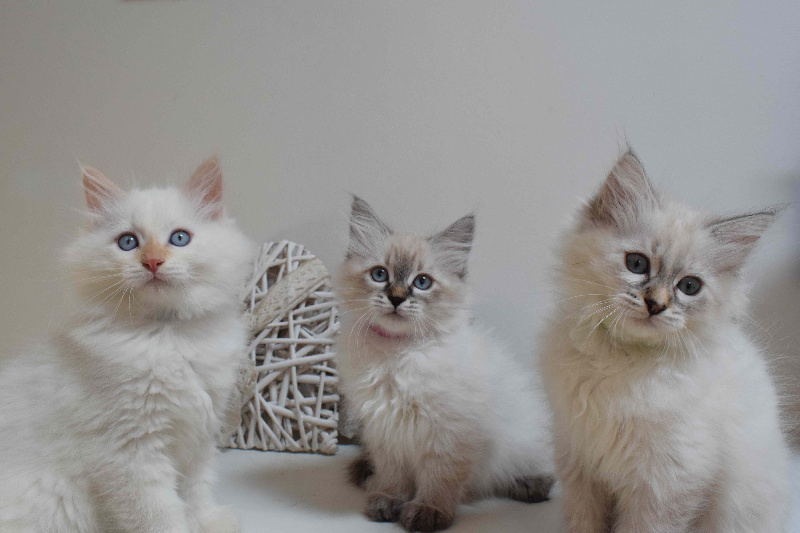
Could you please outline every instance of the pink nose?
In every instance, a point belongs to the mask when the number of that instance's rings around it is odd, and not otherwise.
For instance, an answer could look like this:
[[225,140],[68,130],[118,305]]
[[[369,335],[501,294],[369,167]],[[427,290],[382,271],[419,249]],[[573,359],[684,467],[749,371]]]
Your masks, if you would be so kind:
[[164,262],[163,260],[159,259],[149,259],[142,262],[143,266],[144,266],[154,274],[158,269]]

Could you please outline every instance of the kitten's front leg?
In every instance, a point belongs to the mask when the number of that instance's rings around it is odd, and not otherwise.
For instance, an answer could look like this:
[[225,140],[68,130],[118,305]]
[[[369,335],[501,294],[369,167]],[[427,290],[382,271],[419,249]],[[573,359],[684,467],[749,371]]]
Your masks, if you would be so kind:
[[212,460],[216,453],[216,448],[210,445],[202,452],[197,452],[191,456],[178,492],[186,503],[187,515],[192,531],[199,533],[239,533],[240,527],[238,519],[231,509],[216,505],[212,497],[212,486],[214,479],[212,468]]
[[185,505],[175,489],[178,475],[170,461],[158,451],[140,449],[133,453],[116,458],[115,462],[101,467],[93,483],[99,490],[104,512],[110,524],[104,526],[104,530],[132,533],[192,533],[187,522]]
[[614,529],[615,533],[684,533],[689,530],[693,521],[697,516],[702,503],[702,498],[698,499],[694,494],[669,494],[669,491],[660,492],[659,497],[644,482],[633,489],[621,491],[617,501],[617,521]]
[[564,501],[564,510],[568,526],[568,533],[607,533],[611,530],[612,508],[613,502],[608,490],[588,474],[571,458],[564,454],[557,458]]
[[366,480],[365,487],[368,493],[367,505],[365,511],[366,516],[371,520],[379,522],[395,522],[399,519],[402,508],[413,496],[414,482],[409,470],[405,465],[390,454],[384,451],[371,451],[369,457],[375,472]]
[[461,500],[477,459],[476,449],[470,444],[463,441],[448,454],[429,454],[421,462],[417,471],[417,496],[403,507],[400,523],[409,531],[431,532],[448,528],[454,520],[457,507]]

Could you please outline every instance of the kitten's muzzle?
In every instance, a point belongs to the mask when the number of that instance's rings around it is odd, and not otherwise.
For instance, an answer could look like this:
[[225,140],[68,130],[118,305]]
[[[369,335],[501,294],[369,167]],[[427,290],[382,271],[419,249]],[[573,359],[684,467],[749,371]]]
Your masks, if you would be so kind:
[[146,260],[142,261],[142,265],[154,274],[155,274],[160,266],[164,264],[163,260],[155,258],[151,258]]
[[656,315],[664,311],[667,307],[665,303],[660,302],[648,298],[644,298],[644,301],[647,307],[650,316]]
[[670,296],[668,291],[663,287],[654,287],[646,289],[646,290],[643,296],[644,301],[650,316],[656,315],[664,311],[670,303]]
[[401,297],[389,296],[388,298],[390,302],[391,302],[395,309],[400,305],[407,299],[403,297]]
[[164,263],[170,254],[169,250],[164,245],[159,243],[156,239],[150,238],[141,250],[141,264],[155,275],[159,267],[164,264]]
[[391,304],[394,306],[395,310],[407,299],[408,295],[408,290],[405,288],[396,284],[392,284],[386,289],[387,297]]

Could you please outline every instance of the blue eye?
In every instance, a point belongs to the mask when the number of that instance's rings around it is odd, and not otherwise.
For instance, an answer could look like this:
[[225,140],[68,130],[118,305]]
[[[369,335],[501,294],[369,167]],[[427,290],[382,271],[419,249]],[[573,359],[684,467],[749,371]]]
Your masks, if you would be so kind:
[[189,243],[191,239],[190,235],[186,231],[182,230],[177,230],[173,232],[169,240],[170,243],[175,246],[181,247],[185,246]]
[[626,253],[626,265],[629,271],[636,274],[648,274],[650,269],[649,260],[644,255],[637,253]]
[[388,281],[388,271],[383,267],[377,266],[379,267],[374,267],[371,271],[371,276],[374,281],[381,283]]
[[138,248],[139,244],[138,240],[134,234],[126,233],[119,237],[118,242],[118,247],[124,251],[129,251]]
[[688,276],[683,278],[678,282],[677,287],[679,290],[687,295],[694,295],[698,293],[702,287],[702,283],[700,279],[692,276]]
[[431,287],[433,282],[432,278],[424,274],[420,274],[414,279],[413,284],[415,287],[421,290],[427,290]]

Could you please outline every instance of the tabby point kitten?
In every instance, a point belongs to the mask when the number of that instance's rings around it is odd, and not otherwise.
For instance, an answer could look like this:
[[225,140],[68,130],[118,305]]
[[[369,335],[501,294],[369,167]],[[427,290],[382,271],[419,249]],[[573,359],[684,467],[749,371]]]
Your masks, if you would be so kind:
[[473,216],[464,217],[430,238],[391,231],[361,198],[353,198],[349,249],[336,283],[344,310],[337,354],[337,362],[348,412],[360,422],[364,455],[353,465],[351,475],[369,492],[366,516],[375,521],[399,521],[408,531],[433,531],[447,528],[454,519],[457,505],[465,499],[497,495],[527,502],[546,501],[554,478],[549,439],[549,413],[530,373],[518,366],[506,348],[469,321],[467,266],[475,225]]
[[563,298],[550,329],[542,359],[547,391],[555,413],[557,474],[563,485],[566,516],[570,533],[714,532],[785,532],[788,505],[788,453],[778,414],[778,396],[763,355],[742,327],[746,299],[741,272],[745,259],[778,213],[778,208],[731,217],[720,217],[696,211],[663,197],[651,186],[637,157],[630,150],[619,159],[597,195],[584,206],[562,249],[559,282]]
[[215,505],[211,496],[211,461],[216,452],[215,441],[234,388],[237,367],[244,356],[247,336],[240,312],[240,291],[250,270],[250,244],[221,207],[222,174],[215,158],[200,165],[185,189],[173,188],[123,191],[96,169],[85,167],[83,180],[89,226],[66,250],[65,263],[74,276],[83,303],[49,339],[0,361],[0,531],[94,533],[107,532],[232,533],[239,530],[238,520],[229,509]]

